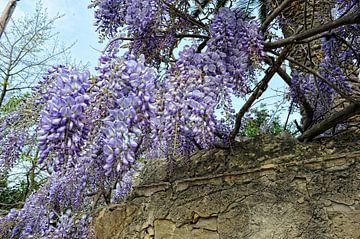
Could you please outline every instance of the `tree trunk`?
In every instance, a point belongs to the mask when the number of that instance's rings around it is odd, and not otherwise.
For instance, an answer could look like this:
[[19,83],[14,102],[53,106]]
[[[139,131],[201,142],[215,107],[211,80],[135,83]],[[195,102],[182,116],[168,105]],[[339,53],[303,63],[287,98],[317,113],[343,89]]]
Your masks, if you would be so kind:
[[16,6],[17,2],[17,0],[9,0],[9,1],[2,13],[2,15],[0,17],[0,39],[5,29],[7,24],[10,19],[13,12]]
[[2,89],[0,95],[0,107],[2,106],[5,99],[5,98],[7,91],[9,76],[10,75],[6,75],[3,83],[2,84]]

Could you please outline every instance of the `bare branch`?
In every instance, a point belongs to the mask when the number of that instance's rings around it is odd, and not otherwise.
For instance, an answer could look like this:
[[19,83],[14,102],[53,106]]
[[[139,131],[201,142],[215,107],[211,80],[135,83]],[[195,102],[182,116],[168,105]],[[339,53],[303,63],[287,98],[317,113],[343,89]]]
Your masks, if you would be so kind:
[[235,122],[235,126],[229,137],[230,141],[234,140],[236,136],[239,132],[241,125],[241,121],[246,112],[247,112],[257,98],[259,98],[265,90],[269,82],[280,67],[282,63],[286,58],[292,47],[290,44],[289,46],[285,47],[270,69],[269,69],[264,77],[258,85],[252,94],[237,114]]
[[33,87],[29,86],[24,86],[26,87],[15,87],[7,89],[7,92],[19,90],[27,89],[31,89]]
[[167,2],[168,1],[162,0],[163,4],[167,6],[169,10],[174,12],[177,15],[187,21],[188,21],[193,24],[197,26],[206,31],[208,31],[208,29],[206,25],[199,21],[194,18],[186,13],[183,12],[179,10],[172,5]]
[[7,92],[15,90],[28,89],[38,78],[39,72],[43,72],[50,62],[53,59],[65,53],[74,45],[66,47],[57,47],[58,43],[56,39],[54,41],[54,46],[47,44],[58,34],[52,32],[54,22],[62,16],[58,15],[49,19],[47,14],[42,11],[41,5],[38,5],[33,16],[26,16],[15,21],[13,19],[11,25],[6,30],[3,35],[4,39],[0,44],[0,71],[2,82],[2,86],[0,90],[0,107],[4,102]]
[[319,26],[305,31],[301,33],[297,34],[295,34],[287,38],[274,42],[270,42],[265,44],[265,49],[268,50],[281,47],[290,44],[295,44],[299,41],[304,40],[308,38],[335,28],[346,25],[360,23],[360,9],[357,9],[356,11],[350,14],[336,20]]
[[204,39],[208,40],[209,38],[209,36],[197,34],[193,34],[183,33],[181,34],[176,34],[176,37],[179,38],[193,38]]
[[[334,84],[327,80],[326,78],[319,74],[319,72],[315,70],[300,63],[294,59],[290,57],[287,57],[286,59],[295,65],[296,65],[302,68],[312,74],[318,78],[333,89],[334,89],[336,93],[337,93],[342,97],[348,101],[354,103],[359,103],[355,98],[348,95],[341,90]],[[273,52],[273,53],[278,55],[277,53]]]
[[111,45],[117,41],[123,40],[126,41],[132,41],[136,39],[131,37],[118,36],[113,38],[106,44],[106,45],[102,51],[101,51],[103,55]]
[[[304,120],[302,130],[301,127],[299,128],[301,132],[302,132],[307,129],[311,125],[313,121],[314,111],[308,101],[303,97],[302,97],[299,99],[300,101],[303,118]],[[283,69],[279,68],[278,67],[277,72],[282,79],[291,87],[291,78]]]
[[24,204],[24,202],[20,202],[10,203],[4,203],[0,202],[0,206],[12,207],[19,206],[25,205]]
[[266,18],[262,24],[259,30],[262,32],[265,32],[267,29],[269,25],[283,10],[293,2],[293,0],[284,0],[271,14],[271,15]]
[[[282,78],[286,84],[290,87],[291,85],[291,78],[285,71],[280,68],[278,68],[277,72]],[[273,65],[274,61],[272,58],[272,57],[267,56],[265,59],[265,63],[271,66]]]
[[323,133],[327,130],[332,128],[339,124],[356,115],[360,115],[360,104],[352,103],[339,112],[335,112],[328,117],[325,118],[325,119],[311,127],[311,128],[307,130],[300,136],[298,138],[299,141],[308,141]]

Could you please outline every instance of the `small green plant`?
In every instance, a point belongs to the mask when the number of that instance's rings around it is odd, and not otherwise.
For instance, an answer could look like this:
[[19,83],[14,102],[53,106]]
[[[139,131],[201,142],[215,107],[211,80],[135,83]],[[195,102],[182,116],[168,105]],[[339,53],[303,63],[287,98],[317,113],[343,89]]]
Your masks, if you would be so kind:
[[258,107],[253,109],[245,116],[244,121],[243,128],[241,132],[241,136],[254,137],[264,133],[269,133],[274,135],[278,135],[284,131],[284,126],[281,122],[279,116],[274,113],[269,111],[265,104],[262,104]]

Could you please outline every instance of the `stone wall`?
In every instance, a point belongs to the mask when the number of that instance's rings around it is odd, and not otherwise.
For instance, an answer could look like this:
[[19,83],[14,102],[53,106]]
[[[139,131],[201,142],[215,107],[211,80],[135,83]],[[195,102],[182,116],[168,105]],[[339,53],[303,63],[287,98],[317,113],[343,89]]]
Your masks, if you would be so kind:
[[212,239],[249,238],[253,239],[286,238],[328,238],[355,239],[360,238],[360,136],[348,135],[330,139],[322,139],[309,144],[300,144],[289,138],[263,137],[240,143],[228,150],[216,149],[201,151],[195,154],[189,159],[177,159],[172,175],[166,176],[167,163],[163,160],[147,162],[137,180],[133,192],[121,204],[109,206],[100,210],[94,222],[96,238],[163,239]]

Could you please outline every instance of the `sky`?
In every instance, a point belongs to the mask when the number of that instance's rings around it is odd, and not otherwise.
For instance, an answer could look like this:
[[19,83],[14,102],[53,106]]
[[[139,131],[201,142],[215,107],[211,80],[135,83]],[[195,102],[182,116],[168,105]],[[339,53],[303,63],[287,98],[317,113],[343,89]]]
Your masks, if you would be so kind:
[[[100,55],[99,51],[103,49],[103,44],[99,44],[98,36],[94,22],[93,9],[88,9],[88,6],[91,0],[42,0],[43,8],[46,9],[49,17],[53,17],[58,14],[65,15],[55,23],[55,27],[54,31],[59,33],[59,40],[66,45],[70,45],[75,42],[76,42],[72,48],[70,54],[75,61],[85,63],[89,63],[89,66],[93,66],[97,65],[97,60]],[[18,3],[13,16],[14,19],[34,13],[35,8],[38,1],[36,0],[20,0]],[[0,0],[0,11],[2,12],[7,3],[7,0]]]

